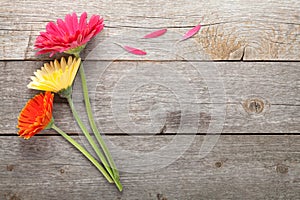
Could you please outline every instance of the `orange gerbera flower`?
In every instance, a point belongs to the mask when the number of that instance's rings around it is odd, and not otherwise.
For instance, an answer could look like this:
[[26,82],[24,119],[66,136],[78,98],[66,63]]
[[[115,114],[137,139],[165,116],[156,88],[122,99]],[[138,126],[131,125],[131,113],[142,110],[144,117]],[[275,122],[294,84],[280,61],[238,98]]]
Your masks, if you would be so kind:
[[41,93],[30,99],[22,110],[19,116],[18,120],[18,124],[17,128],[19,128],[18,134],[25,139],[29,139],[30,138],[39,132],[46,128],[53,123],[52,116],[53,100],[54,96],[55,95],[50,92],[45,92],[45,94]]

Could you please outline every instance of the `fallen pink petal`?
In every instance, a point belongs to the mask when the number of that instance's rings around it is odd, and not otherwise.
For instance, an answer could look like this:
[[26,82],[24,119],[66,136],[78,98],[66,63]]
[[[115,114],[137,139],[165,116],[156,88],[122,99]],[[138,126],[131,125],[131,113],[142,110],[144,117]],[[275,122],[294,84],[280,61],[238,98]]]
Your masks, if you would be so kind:
[[150,33],[144,36],[143,38],[147,39],[160,37],[160,36],[164,35],[167,31],[167,29],[160,29],[162,30],[158,30]]
[[196,26],[191,29],[190,30],[186,32],[181,40],[182,41],[192,37],[193,36],[197,33],[199,33],[197,32],[201,29],[201,25],[200,24]]
[[148,54],[144,51],[140,49],[129,46],[123,46],[117,43],[114,43],[117,45],[121,47],[127,51],[128,52],[132,54],[139,55],[145,55]]

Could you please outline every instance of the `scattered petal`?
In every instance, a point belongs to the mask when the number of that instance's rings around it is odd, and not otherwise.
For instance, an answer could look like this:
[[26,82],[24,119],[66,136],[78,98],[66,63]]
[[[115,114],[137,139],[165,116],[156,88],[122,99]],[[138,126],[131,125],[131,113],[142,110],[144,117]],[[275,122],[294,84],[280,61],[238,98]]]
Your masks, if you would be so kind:
[[161,36],[167,32],[167,29],[160,29],[162,30],[158,30],[148,34],[143,37],[143,38],[147,39],[151,38],[155,38]]
[[185,34],[181,40],[182,41],[187,39],[193,36],[200,30],[201,26],[200,24],[196,26],[191,29],[185,33]]
[[117,45],[121,47],[127,51],[127,52],[137,55],[145,55],[148,54],[144,51],[133,47],[127,46],[122,46],[121,44],[115,43]]
[[133,47],[128,46],[124,46],[123,48],[130,53],[137,55],[145,55],[148,54],[144,51]]

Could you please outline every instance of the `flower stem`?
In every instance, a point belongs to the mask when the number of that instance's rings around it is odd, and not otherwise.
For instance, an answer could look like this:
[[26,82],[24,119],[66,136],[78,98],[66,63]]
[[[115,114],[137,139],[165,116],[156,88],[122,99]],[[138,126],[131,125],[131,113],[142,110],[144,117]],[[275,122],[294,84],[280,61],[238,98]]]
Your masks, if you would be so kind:
[[98,161],[83,147],[68,135],[63,131],[60,129],[54,124],[52,124],[51,128],[58,132],[60,134],[69,142],[76,148],[98,169],[103,175],[107,180],[109,183],[113,183],[113,181],[107,172],[103,167],[104,166],[100,165]]
[[93,139],[85,126],[79,117],[79,116],[76,110],[73,102],[71,97],[69,96],[68,95],[67,99],[73,114],[73,115],[79,126],[83,132],[88,141],[92,147],[103,164],[106,168],[110,175],[111,174],[112,176],[112,172],[104,156],[101,152],[97,146],[97,145]]
[[71,97],[69,96],[65,97],[67,98],[69,104],[72,111],[73,115],[79,126],[83,132],[88,141],[92,147],[103,164],[113,180],[120,191],[122,191],[122,186],[119,180],[120,179],[116,179],[111,168],[107,162],[106,159],[91,136],[87,129],[79,117],[79,116],[76,110],[73,102]]
[[85,74],[82,62],[80,68],[80,70],[79,68],[82,84],[82,86],[84,97],[86,108],[87,113],[90,124],[93,131],[95,135],[97,140],[101,147],[113,171],[115,178],[119,180],[119,173],[114,162],[110,153],[97,127],[92,113],[91,106],[89,98],[88,91]]

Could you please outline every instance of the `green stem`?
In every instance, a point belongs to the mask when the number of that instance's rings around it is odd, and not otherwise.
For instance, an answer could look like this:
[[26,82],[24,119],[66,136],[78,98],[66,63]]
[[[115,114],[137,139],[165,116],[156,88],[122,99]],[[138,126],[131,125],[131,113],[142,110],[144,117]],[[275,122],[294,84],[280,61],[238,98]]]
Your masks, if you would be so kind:
[[71,97],[69,96],[68,95],[67,99],[73,114],[73,115],[79,126],[83,132],[88,141],[105,167],[110,175],[113,177],[113,173],[104,156],[93,139],[85,126],[79,117],[79,116],[76,110],[73,102]]
[[101,147],[112,169],[116,179],[119,179],[119,174],[115,164],[109,151],[102,137],[101,136],[99,131],[97,127],[92,113],[91,106],[89,98],[88,91],[85,74],[84,69],[82,64],[81,62],[80,70],[79,68],[82,84],[82,86],[84,97],[86,108],[87,113],[90,124],[93,131],[95,135],[97,140]]
[[95,159],[94,158],[91,154],[90,155],[86,149],[85,149],[78,143],[68,135],[56,126],[54,125],[56,124],[52,124],[51,128],[58,132],[60,134],[69,142],[83,154],[98,170],[102,173],[109,183],[113,183],[113,181],[110,176],[107,172],[103,167],[103,166],[99,164],[99,162]]
[[103,164],[108,172],[115,183],[120,192],[121,190],[122,192],[122,186],[119,180],[114,176],[113,172],[107,162],[104,156],[101,152],[97,146],[97,145],[93,139],[92,138],[87,129],[79,117],[79,116],[76,110],[71,97],[69,96],[65,97],[67,98],[69,104],[72,111],[73,115],[79,126],[83,132],[88,141],[92,147]]

